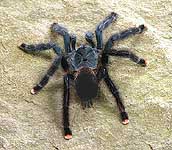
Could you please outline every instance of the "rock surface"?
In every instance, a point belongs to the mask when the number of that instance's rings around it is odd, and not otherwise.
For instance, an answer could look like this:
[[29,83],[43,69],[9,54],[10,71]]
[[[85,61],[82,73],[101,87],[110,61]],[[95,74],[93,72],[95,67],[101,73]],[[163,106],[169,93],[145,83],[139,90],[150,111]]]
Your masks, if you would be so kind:
[[[0,36],[0,149],[13,150],[53,150],[57,149],[62,150],[145,150],[172,150],[172,0],[158,0],[154,1],[146,0],[108,0],[104,1],[98,0],[33,0],[0,0],[0,27],[1,31]],[[113,80],[117,85],[121,93],[130,117],[130,124],[124,127],[120,122],[119,116],[114,99],[103,83],[101,88],[102,94],[97,98],[93,108],[84,110],[83,111],[73,89],[72,94],[70,112],[71,125],[73,132],[73,139],[69,141],[63,140],[62,127],[62,103],[63,85],[62,77],[63,73],[60,69],[41,93],[33,97],[29,92],[33,85],[37,83],[44,73],[50,64],[55,54],[51,51],[43,52],[33,55],[26,54],[16,47],[22,43],[36,43],[49,41],[50,33],[49,27],[54,22],[58,22],[67,27],[71,33],[76,33],[78,40],[78,46],[84,42],[84,33],[89,30],[94,31],[97,24],[108,14],[113,11],[119,13],[119,19],[108,28],[104,33],[104,38],[106,41],[111,34],[136,25],[144,23],[148,27],[148,31],[141,35],[134,36],[114,44],[114,48],[128,48],[139,56],[148,60],[148,66],[145,68],[139,66],[128,60],[113,57],[109,66],[109,71]],[[57,43],[63,47],[63,40],[58,36]]]

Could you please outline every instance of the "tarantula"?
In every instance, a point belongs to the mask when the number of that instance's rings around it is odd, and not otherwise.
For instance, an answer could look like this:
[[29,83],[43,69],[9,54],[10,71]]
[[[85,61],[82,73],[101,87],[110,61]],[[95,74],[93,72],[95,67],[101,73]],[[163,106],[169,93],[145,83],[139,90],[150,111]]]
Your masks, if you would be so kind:
[[70,85],[73,81],[77,94],[80,98],[81,102],[84,107],[90,107],[94,104],[92,100],[97,96],[98,89],[98,85],[103,78],[108,88],[114,97],[116,101],[120,114],[121,120],[124,125],[129,123],[129,118],[117,88],[111,79],[108,73],[108,62],[109,56],[115,56],[119,57],[130,58],[134,62],[144,67],[146,66],[146,62],[144,59],[140,58],[133,53],[127,50],[117,50],[112,48],[115,41],[121,40],[133,35],[137,34],[141,34],[146,28],[143,24],[137,27],[133,27],[123,31],[119,33],[113,34],[107,41],[104,46],[103,41],[103,30],[107,28],[112,22],[117,20],[118,15],[113,12],[98,24],[95,31],[96,39],[96,45],[94,39],[94,34],[91,32],[86,32],[85,37],[87,44],[84,44],[77,48],[76,47],[76,36],[73,34],[69,34],[67,29],[61,26],[57,23],[53,23],[51,27],[51,32],[53,33],[62,35],[64,40],[64,46],[65,52],[62,52],[62,50],[56,43],[51,41],[47,43],[35,44],[28,45],[24,43],[19,46],[20,49],[26,52],[44,51],[52,48],[57,55],[54,60],[47,72],[43,77],[41,81],[31,90],[31,94],[35,94],[39,92],[48,83],[49,79],[55,72],[58,68],[60,63],[64,71],[64,77],[63,75],[64,84],[63,109],[63,118],[64,134],[64,138],[68,140],[72,138],[72,132],[69,126],[69,112],[70,90]]

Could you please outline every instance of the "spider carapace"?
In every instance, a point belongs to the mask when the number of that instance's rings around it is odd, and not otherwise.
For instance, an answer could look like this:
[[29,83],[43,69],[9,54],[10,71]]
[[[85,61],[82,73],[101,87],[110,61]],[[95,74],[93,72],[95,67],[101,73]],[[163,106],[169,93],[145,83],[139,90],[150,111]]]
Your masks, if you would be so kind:
[[141,25],[137,27],[133,27],[118,33],[113,34],[107,41],[104,45],[103,42],[103,30],[107,28],[112,22],[116,21],[118,15],[113,12],[108,16],[96,26],[95,34],[96,36],[96,45],[94,39],[94,34],[91,32],[86,32],[85,37],[87,44],[83,44],[78,48],[76,48],[76,36],[73,34],[69,34],[67,29],[63,27],[57,23],[53,23],[51,27],[52,34],[59,34],[63,36],[64,40],[64,53],[62,50],[56,43],[51,41],[47,43],[33,44],[28,45],[28,44],[23,43],[18,47],[26,52],[31,52],[42,51],[50,49],[53,49],[56,54],[57,54],[51,66],[38,84],[31,89],[31,94],[36,94],[48,83],[49,79],[55,72],[58,68],[60,64],[61,65],[65,73],[63,77],[64,83],[63,109],[63,118],[64,134],[64,138],[68,140],[72,138],[72,132],[70,128],[69,121],[70,90],[70,86],[71,82],[74,82],[75,88],[78,96],[80,97],[83,107],[91,107],[93,104],[92,100],[97,96],[98,86],[101,80],[104,80],[108,88],[114,97],[116,101],[120,114],[121,119],[123,124],[129,124],[129,119],[120,95],[116,86],[111,79],[108,73],[108,60],[109,56],[114,56],[128,58],[134,62],[144,67],[146,66],[146,62],[144,59],[140,58],[130,51],[126,50],[121,50],[113,49],[113,43],[120,40],[124,39],[132,35],[140,34],[146,29],[144,25]]

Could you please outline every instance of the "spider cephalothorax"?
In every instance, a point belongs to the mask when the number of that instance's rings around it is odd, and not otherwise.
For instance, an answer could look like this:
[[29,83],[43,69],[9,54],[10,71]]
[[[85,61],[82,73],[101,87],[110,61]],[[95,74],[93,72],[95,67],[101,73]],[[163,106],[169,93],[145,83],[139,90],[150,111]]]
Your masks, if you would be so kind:
[[23,43],[18,47],[26,52],[30,52],[41,51],[49,49],[53,49],[57,55],[54,60],[51,66],[45,75],[42,79],[31,91],[32,94],[36,94],[48,83],[49,79],[55,72],[58,68],[60,63],[65,73],[63,78],[64,80],[64,86],[63,109],[63,116],[64,134],[65,139],[69,139],[72,138],[72,133],[69,127],[69,118],[70,90],[70,86],[71,82],[74,82],[77,93],[81,100],[82,104],[86,107],[90,107],[92,104],[92,99],[96,97],[98,90],[98,85],[103,79],[112,94],[115,98],[118,107],[120,112],[120,116],[123,124],[128,124],[129,121],[128,116],[119,93],[115,85],[112,81],[108,73],[108,60],[109,56],[115,56],[119,57],[130,58],[134,62],[140,65],[145,67],[146,63],[144,59],[140,58],[130,51],[126,50],[120,50],[112,49],[114,42],[120,40],[124,39],[132,35],[139,34],[145,30],[145,26],[141,25],[137,27],[130,28],[119,33],[114,34],[109,38],[105,44],[103,44],[103,30],[107,28],[112,22],[116,20],[118,15],[113,12],[104,19],[104,20],[97,25],[95,33],[96,37],[96,45],[94,42],[94,34],[91,32],[86,32],[85,37],[87,44],[82,45],[78,48],[76,48],[76,36],[73,34],[69,34],[67,29],[61,26],[57,23],[53,23],[51,27],[52,34],[59,34],[63,36],[64,40],[64,47],[65,51],[63,52],[61,48],[55,43],[51,41],[47,43],[35,44],[28,45]]

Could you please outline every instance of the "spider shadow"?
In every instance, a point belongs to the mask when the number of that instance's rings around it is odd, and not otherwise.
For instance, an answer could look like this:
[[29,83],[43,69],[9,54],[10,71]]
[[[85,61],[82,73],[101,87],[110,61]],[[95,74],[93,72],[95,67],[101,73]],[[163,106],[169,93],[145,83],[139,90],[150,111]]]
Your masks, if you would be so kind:
[[[56,127],[61,131],[61,132],[63,136],[63,78],[61,78],[59,82],[55,82],[46,88],[46,91],[43,92],[47,92],[48,98],[48,105],[50,109],[53,112],[51,112],[53,116],[52,117],[54,121]],[[69,114],[72,109],[73,109],[73,105],[77,104],[77,108],[80,103],[79,99],[77,98],[73,88],[72,86],[70,92],[71,97],[70,101]],[[49,94],[50,93],[52,94]]]
[[[47,92],[48,98],[47,97],[48,101],[48,105],[51,111],[52,116],[53,115],[52,117],[54,121],[55,122],[57,127],[60,128],[62,127],[62,113],[63,97],[63,81],[62,79],[60,83],[56,83],[52,84],[45,89],[47,90],[43,92]],[[52,94],[49,94],[50,93]]]
[[[98,94],[95,100],[95,104],[96,104],[98,109],[102,109],[101,110],[106,112],[107,113],[114,114],[112,115],[116,114],[115,117],[116,115],[119,116],[118,106],[117,108],[117,106],[114,98],[111,98],[114,100],[108,100],[108,98],[107,98],[105,93],[104,93],[102,88],[99,88]],[[110,91],[109,94],[111,94]],[[121,120],[119,119],[118,119],[119,121]],[[102,84],[104,84],[103,82]]]
[[[63,80],[62,77],[58,83],[56,82],[52,83],[51,85],[47,87],[45,92],[47,92],[48,97],[48,105],[51,111],[51,114],[56,127],[60,132],[61,130],[61,135],[65,134],[63,133],[63,127]],[[103,94],[102,90],[99,90],[98,93],[97,97],[93,100],[93,109],[96,110],[102,110],[106,112],[106,114],[112,113],[113,114],[118,114],[118,112],[115,105],[115,111],[114,109],[114,105],[112,108],[112,103],[109,102],[106,98],[105,94]],[[72,127],[76,120],[75,119],[75,114],[77,110],[77,114],[82,110],[86,112],[87,112],[89,108],[84,109],[82,108],[80,99],[77,96],[75,91],[74,93],[74,87],[71,87],[71,95],[69,113],[72,112],[72,114],[70,118],[71,126]],[[118,119],[119,121],[121,120],[119,119]],[[49,94],[50,93],[52,94]],[[78,119],[77,120],[78,122]]]

